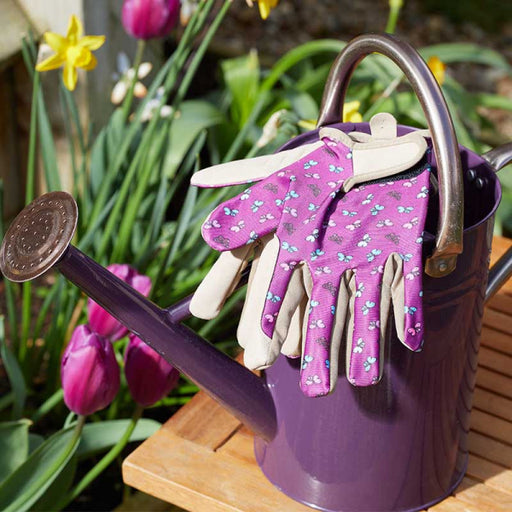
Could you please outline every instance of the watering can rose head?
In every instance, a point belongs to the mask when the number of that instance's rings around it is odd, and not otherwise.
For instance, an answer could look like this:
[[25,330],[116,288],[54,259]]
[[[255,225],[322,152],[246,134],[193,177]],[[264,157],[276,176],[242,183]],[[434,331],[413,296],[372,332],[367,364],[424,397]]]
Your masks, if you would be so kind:
[[[126,335],[128,331],[121,323],[91,299],[88,299],[88,318],[89,324],[93,331],[113,341],[117,340]],[[144,296],[148,296],[151,288],[151,281],[149,277],[140,274],[132,267],[126,264],[113,264],[108,266],[108,270],[135,289]]]
[[125,373],[129,389],[132,396],[137,403],[145,407],[148,407],[164,397],[176,386],[180,375],[177,369],[176,369],[166,361],[153,349],[133,334],[130,334],[130,340],[125,355]]
[[64,394],[64,400],[69,409],[80,415],[89,415],[108,406],[116,395],[119,388],[120,380],[119,367],[111,343],[104,337],[95,333],[86,325],[79,325],[75,329],[61,361],[61,377]]
[[145,40],[160,37],[165,37],[176,24],[178,20],[180,11],[180,0],[125,0],[122,9],[122,22],[125,29],[129,34],[136,38]]

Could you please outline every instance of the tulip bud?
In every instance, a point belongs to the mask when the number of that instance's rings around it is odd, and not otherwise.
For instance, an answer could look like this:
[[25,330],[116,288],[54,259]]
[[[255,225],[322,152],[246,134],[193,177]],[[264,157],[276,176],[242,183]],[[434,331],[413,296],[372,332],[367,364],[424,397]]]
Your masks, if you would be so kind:
[[180,0],[125,0],[122,9],[122,22],[125,29],[129,34],[136,38],[145,40],[153,38],[166,36],[176,24],[178,20],[180,11]]
[[95,333],[86,325],[78,325],[75,330],[61,360],[61,378],[64,395],[64,400],[69,409],[80,415],[89,415],[108,406],[114,398],[119,388],[120,380],[119,367],[111,343],[105,338]]
[[136,402],[144,407],[150,406],[165,396],[174,388],[178,381],[179,377],[179,372],[155,351],[140,339],[132,334],[125,354],[125,373],[129,389],[132,396]]
[[[121,323],[95,302],[91,299],[88,299],[88,318],[89,324],[93,331],[113,341],[117,340],[125,336],[128,331]],[[106,268],[119,278],[131,286],[144,296],[148,296],[151,288],[151,281],[149,277],[140,274],[132,267],[126,264],[112,264]]]

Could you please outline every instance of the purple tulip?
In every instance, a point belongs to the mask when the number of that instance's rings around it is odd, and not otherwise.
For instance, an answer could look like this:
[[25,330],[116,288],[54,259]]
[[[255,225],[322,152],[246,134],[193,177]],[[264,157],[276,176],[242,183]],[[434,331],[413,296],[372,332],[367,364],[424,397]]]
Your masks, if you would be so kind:
[[[128,331],[121,323],[95,302],[91,299],[88,299],[88,321],[93,331],[113,341],[117,340],[125,336]],[[144,296],[148,296],[151,288],[151,281],[149,277],[140,274],[132,267],[126,264],[113,264],[107,267],[112,273],[135,289]]]
[[129,389],[132,396],[136,402],[144,407],[148,407],[164,397],[174,388],[178,381],[179,377],[179,372],[155,351],[140,339],[132,334],[125,354],[125,373]]
[[80,415],[89,415],[108,406],[114,398],[119,388],[120,380],[119,367],[111,343],[105,338],[95,333],[86,325],[79,325],[75,329],[61,361],[61,378],[64,395],[64,400],[69,409]]
[[135,38],[147,40],[148,39],[166,36],[176,24],[178,20],[180,11],[180,0],[125,0],[122,9],[122,22],[126,31]]

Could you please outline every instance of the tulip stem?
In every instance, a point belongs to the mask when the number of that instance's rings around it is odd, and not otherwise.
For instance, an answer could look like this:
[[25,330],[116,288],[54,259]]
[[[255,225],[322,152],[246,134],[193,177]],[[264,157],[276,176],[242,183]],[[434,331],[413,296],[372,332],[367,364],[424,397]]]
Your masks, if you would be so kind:
[[403,0],[390,0],[389,3],[390,9],[389,13],[386,27],[385,32],[390,34],[394,34],[401,9],[403,5]]
[[144,408],[139,405],[137,405],[130,422],[123,435],[119,440],[109,451],[81,480],[72,491],[65,495],[56,508],[56,510],[62,510],[90,485],[120,454],[127,444],[143,412]]
[[142,39],[137,40],[137,47],[133,66],[134,74],[132,79],[130,85],[127,95],[123,103],[123,120],[126,122],[130,113],[133,101],[135,86],[138,80],[138,76],[139,68],[141,64],[145,48],[146,42]]

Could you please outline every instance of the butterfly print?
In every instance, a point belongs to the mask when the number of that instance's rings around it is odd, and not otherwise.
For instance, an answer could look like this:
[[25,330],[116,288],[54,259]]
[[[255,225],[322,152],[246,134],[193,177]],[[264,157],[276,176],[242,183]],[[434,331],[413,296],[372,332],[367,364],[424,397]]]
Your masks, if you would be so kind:
[[325,324],[324,324],[323,320],[319,319],[320,320],[314,320],[309,324],[309,328],[311,329],[320,328],[325,328]]
[[337,293],[337,287],[332,283],[330,282],[328,282],[324,284],[323,283],[322,288],[327,290],[333,297],[335,297]]
[[406,274],[406,279],[408,280],[412,280],[419,276],[420,275],[419,268],[420,267],[414,267],[410,272]]
[[323,251],[319,249],[314,250],[316,251],[311,252],[311,253],[310,257],[311,261],[315,261],[318,257],[323,255],[325,254],[324,251]]
[[366,198],[366,199],[363,200],[361,204],[364,205],[370,204],[372,199],[374,198],[374,195],[372,194],[368,194]]
[[320,175],[317,173],[305,173],[304,176],[308,178],[316,179],[320,179]]
[[317,196],[321,193],[321,189],[318,186],[311,184],[307,186],[312,192],[315,197],[319,197]]
[[248,189],[244,190],[241,196],[240,197],[241,200],[247,200],[249,198],[252,191],[249,187]]
[[341,245],[343,241],[343,237],[342,237],[337,234],[332,234],[327,238],[337,244]]
[[291,261],[287,263],[285,262],[280,263],[281,269],[282,267],[285,271],[289,271],[294,269],[298,262],[294,261]]
[[268,190],[274,194],[278,192],[278,188],[275,184],[269,183],[264,186],[264,189]]
[[284,208],[283,212],[289,214],[294,217],[297,217],[297,210],[294,208],[292,208],[287,206],[287,207]]
[[329,348],[329,344],[327,338],[322,336],[314,340],[315,343],[323,347],[324,348]]
[[369,234],[365,234],[363,237],[357,244],[358,247],[366,247],[372,239],[371,238]]
[[375,257],[381,254],[383,252],[379,249],[373,249],[371,252],[366,255],[367,259],[368,263],[369,262],[373,261]]
[[268,214],[261,215],[259,221],[261,223],[263,223],[267,221],[267,220],[271,220],[275,218],[271,213],[266,213]]
[[307,377],[306,381],[306,385],[309,386],[313,385],[314,384],[319,384],[322,382],[320,378],[315,373],[315,375]]
[[292,223],[289,223],[287,222],[283,224],[283,226],[287,232],[288,234],[292,235],[296,230]]
[[230,227],[230,230],[234,232],[238,232],[242,230],[245,226],[245,222],[242,220],[241,220],[235,225]]
[[380,211],[384,210],[385,207],[381,205],[377,204],[375,206],[371,208],[371,213],[373,216],[377,215]]
[[338,259],[339,261],[344,262],[350,262],[353,258],[354,257],[350,255],[346,255],[343,253],[339,252],[337,253]]
[[406,229],[411,229],[418,224],[418,217],[414,217],[408,222],[403,224],[403,227]]
[[353,353],[362,353],[364,348],[365,344],[364,340],[362,338],[358,338],[356,345],[353,350]]
[[376,227],[379,228],[386,227],[390,227],[394,225],[393,222],[389,219],[385,219],[377,222]]
[[305,370],[308,366],[308,364],[312,362],[314,359],[314,357],[309,355],[305,355],[304,358],[302,365],[302,369]]
[[281,297],[278,296],[273,294],[272,292],[268,291],[267,294],[266,299],[274,303],[280,302],[281,301]]
[[330,267],[326,266],[323,267],[317,267],[315,270],[315,275],[328,274],[332,273]]
[[314,166],[318,165],[318,162],[314,160],[310,160],[304,164],[304,169],[307,170]]
[[292,245],[285,241],[283,241],[281,245],[282,249],[283,249],[291,253],[299,251],[298,250],[298,248]]
[[203,229],[220,228],[221,226],[221,224],[215,219],[213,220],[209,220],[205,222],[203,226],[205,228]]
[[314,229],[312,233],[305,238],[305,240],[311,242],[315,242],[316,240],[319,236],[319,229]]
[[221,235],[214,237],[214,241],[219,244],[226,248],[229,248],[230,243],[229,239],[228,239]]
[[397,200],[400,200],[402,196],[402,194],[398,192],[394,191],[390,191],[389,193],[388,191],[388,196],[389,196]]
[[368,314],[371,309],[375,307],[375,302],[367,300],[363,306],[362,305],[361,310],[365,316]]
[[266,314],[264,317],[268,323],[273,323],[275,320],[278,314],[277,311],[276,313],[270,314]]
[[356,220],[351,224],[346,225],[345,228],[351,231],[353,231],[361,227],[361,222],[360,220]]
[[226,216],[236,216],[239,212],[239,210],[235,209],[231,209],[227,207],[224,207],[223,209]]
[[389,240],[396,245],[398,245],[400,241],[400,236],[394,233],[389,233],[385,235],[385,238]]
[[372,365],[376,362],[376,358],[374,357],[369,356],[366,361],[363,362],[363,366],[366,372],[369,372],[371,368]]
[[416,323],[414,327],[410,328],[407,329],[407,331],[410,335],[414,336],[421,331],[421,323]]
[[364,283],[360,283],[357,288],[357,289],[355,293],[355,297],[361,297],[363,292],[365,291],[365,288]]

